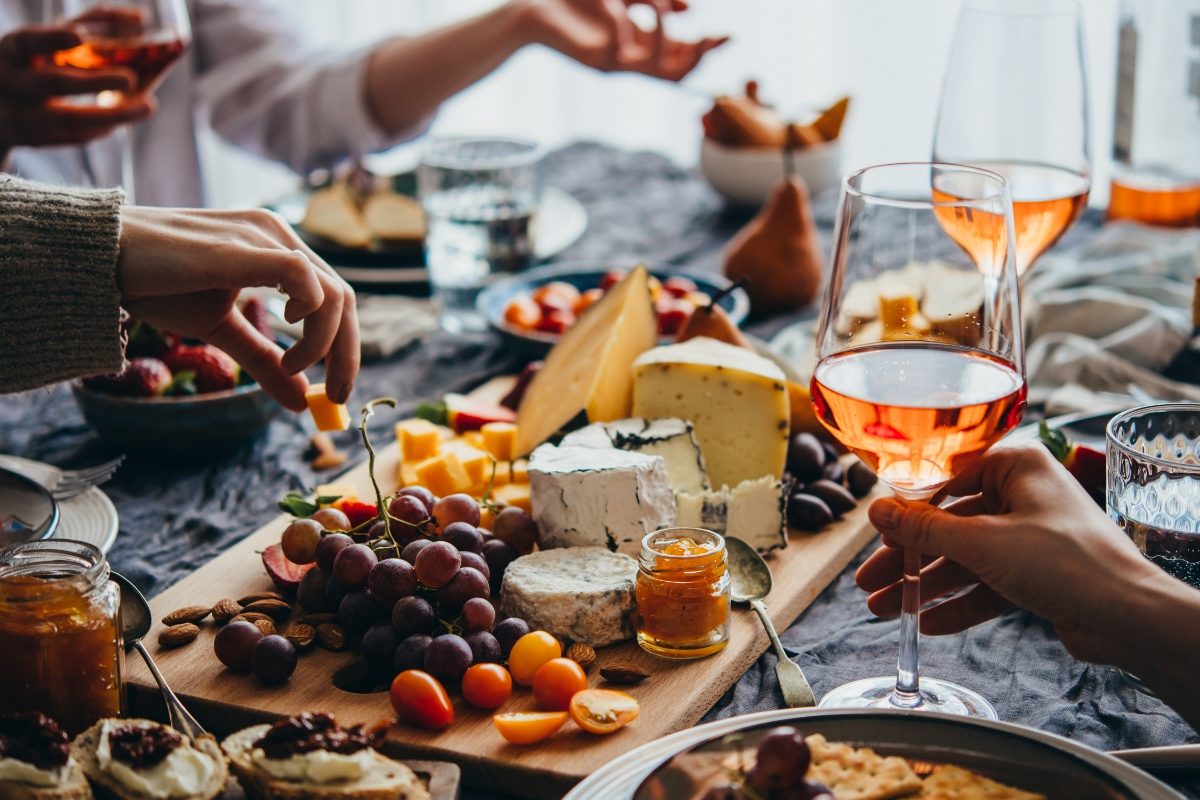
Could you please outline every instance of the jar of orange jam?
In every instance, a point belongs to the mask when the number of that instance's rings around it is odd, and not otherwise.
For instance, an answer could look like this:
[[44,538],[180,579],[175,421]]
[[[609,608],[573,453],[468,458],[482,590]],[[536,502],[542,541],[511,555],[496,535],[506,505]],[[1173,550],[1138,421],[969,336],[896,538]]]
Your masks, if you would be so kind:
[[67,540],[49,540],[15,545],[0,549],[0,652],[4,660],[3,677],[0,681],[0,712],[35,711],[44,713],[74,736],[102,718],[117,716],[122,708],[123,653],[119,607],[119,587],[109,580],[110,568],[102,552],[91,544]]
[[730,622],[730,580],[727,570],[727,554],[724,539],[713,531],[691,528],[669,528],[647,534],[642,541],[636,585],[635,625],[638,643],[647,652],[667,658],[682,659],[702,657],[722,650],[727,645]]

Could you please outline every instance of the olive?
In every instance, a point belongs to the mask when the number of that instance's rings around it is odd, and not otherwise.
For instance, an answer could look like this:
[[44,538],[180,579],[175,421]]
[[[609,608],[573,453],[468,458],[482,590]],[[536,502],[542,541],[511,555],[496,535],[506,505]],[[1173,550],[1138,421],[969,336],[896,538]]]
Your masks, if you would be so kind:
[[826,455],[818,439],[810,433],[803,432],[795,435],[790,439],[787,457],[787,470],[800,482],[806,482],[819,479],[826,459]]
[[839,458],[839,453],[835,445],[831,442],[827,440],[821,440],[821,445],[826,457],[826,461],[835,461]]
[[857,498],[865,497],[872,489],[877,481],[877,476],[863,461],[856,461],[847,469],[846,481],[850,492]]
[[803,493],[792,494],[789,499],[787,511],[789,526],[810,532],[818,531],[834,521],[834,514],[826,503],[818,497]]
[[827,479],[823,479],[808,484],[803,493],[815,496],[824,502],[834,514],[838,517],[854,509],[856,505],[855,497],[840,484]]
[[845,470],[842,464],[837,459],[833,459],[826,462],[823,468],[822,473],[823,478],[839,484],[843,482],[845,475]]

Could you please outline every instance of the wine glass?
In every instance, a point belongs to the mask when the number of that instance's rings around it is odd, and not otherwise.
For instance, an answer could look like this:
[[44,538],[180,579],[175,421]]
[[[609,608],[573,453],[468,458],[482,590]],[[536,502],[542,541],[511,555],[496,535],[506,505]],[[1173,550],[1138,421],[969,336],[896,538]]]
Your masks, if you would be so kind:
[[[152,93],[162,81],[169,67],[183,55],[190,41],[190,24],[184,0],[43,0],[43,15],[46,22],[56,24],[71,20],[80,32],[83,42],[76,47],[54,53],[51,58],[54,64],[87,70],[121,67],[131,70],[136,76],[136,88],[127,96],[122,92],[108,91],[99,93],[94,101],[97,105],[110,106]],[[132,141],[127,126],[114,131],[120,148],[122,184],[129,202],[134,202],[134,183]]]
[[977,165],[1007,178],[1013,207],[1018,276],[1023,276],[1041,254],[1054,244],[1081,215],[1086,205],[1091,182],[1087,84],[1084,63],[1081,9],[1076,0],[966,0],[959,16],[943,84],[933,148],[933,161]]
[[[817,329],[817,359],[810,390],[816,415],[834,437],[863,460],[898,497],[925,502],[1022,420],[1026,397],[1011,203],[1003,177],[979,168],[939,163],[903,163],[871,166],[845,178],[835,230],[831,274]],[[920,552],[905,550],[900,646],[896,676],[862,679],[833,690],[822,699],[820,706],[924,709],[995,719],[994,708],[977,693],[943,680],[920,680],[918,650]]]

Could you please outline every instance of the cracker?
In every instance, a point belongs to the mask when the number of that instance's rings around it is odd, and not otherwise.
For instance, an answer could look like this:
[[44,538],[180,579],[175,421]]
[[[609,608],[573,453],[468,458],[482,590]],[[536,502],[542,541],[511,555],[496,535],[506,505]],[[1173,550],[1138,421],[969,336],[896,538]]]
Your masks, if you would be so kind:
[[945,765],[940,767],[926,779],[919,800],[1046,800],[1044,795],[1016,789],[988,779],[968,770],[952,765]]
[[882,757],[869,748],[856,748],[843,744],[829,743],[820,733],[805,737],[812,754],[812,764],[807,777],[825,784],[838,800],[889,800],[914,795],[922,789],[923,784],[904,759],[896,756]]

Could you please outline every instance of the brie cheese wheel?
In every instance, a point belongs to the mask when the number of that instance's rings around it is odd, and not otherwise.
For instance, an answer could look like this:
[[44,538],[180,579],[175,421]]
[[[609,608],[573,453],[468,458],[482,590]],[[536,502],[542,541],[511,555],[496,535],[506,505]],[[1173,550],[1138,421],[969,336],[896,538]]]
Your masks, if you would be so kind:
[[538,526],[540,546],[544,549],[560,547],[597,546],[634,555],[640,554],[640,542],[647,532],[675,525],[676,514],[675,496],[668,481],[664,460],[660,457],[618,450],[573,446],[542,445],[533,452],[528,465],[532,515]]
[[744,481],[733,488],[723,487],[719,490],[681,495],[677,497],[679,526],[701,528],[737,537],[764,553],[787,545],[786,501],[787,494],[781,481],[769,475],[756,479]]
[[598,647],[630,639],[634,636],[632,616],[637,563],[632,557],[597,547],[577,547],[537,551],[517,559],[506,568],[502,582],[500,603],[502,615],[522,618],[535,630],[544,630],[555,636]]
[[705,468],[703,456],[695,437],[693,425],[686,420],[670,418],[647,420],[643,418],[632,418],[606,423],[596,423],[569,434],[562,441],[562,445],[602,448],[612,448],[661,457],[664,461],[668,479],[674,492],[699,492],[711,488]]

